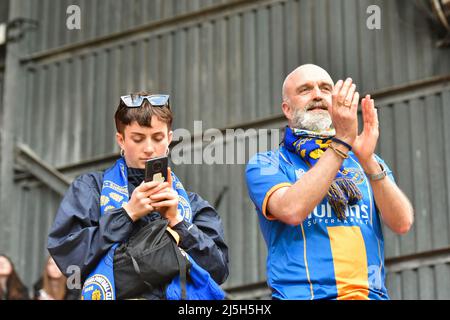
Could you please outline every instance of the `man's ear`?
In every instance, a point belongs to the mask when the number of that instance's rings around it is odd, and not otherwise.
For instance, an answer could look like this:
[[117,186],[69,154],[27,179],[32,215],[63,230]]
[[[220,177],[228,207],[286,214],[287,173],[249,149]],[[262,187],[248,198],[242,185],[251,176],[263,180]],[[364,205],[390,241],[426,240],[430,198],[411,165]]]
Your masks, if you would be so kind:
[[117,132],[116,133],[116,141],[119,146],[120,149],[123,149],[124,143],[124,137],[121,133]]
[[286,118],[290,121],[292,118],[292,113],[291,109],[289,105],[286,101],[283,101],[282,104],[282,110]]

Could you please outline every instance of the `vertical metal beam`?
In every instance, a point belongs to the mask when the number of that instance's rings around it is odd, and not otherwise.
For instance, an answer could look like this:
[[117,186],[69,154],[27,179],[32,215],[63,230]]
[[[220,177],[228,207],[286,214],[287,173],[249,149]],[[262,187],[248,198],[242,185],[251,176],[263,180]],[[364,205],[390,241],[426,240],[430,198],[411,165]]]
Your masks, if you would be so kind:
[[[15,219],[13,214],[15,202],[13,178],[14,149],[15,131],[22,119],[18,119],[15,116],[19,108],[23,108],[25,95],[23,93],[26,78],[24,74],[23,68],[20,67],[18,57],[22,56],[24,47],[23,42],[12,42],[7,44],[6,50],[7,50],[5,69],[4,83],[3,112],[0,125],[0,185],[0,248],[11,255],[12,257],[17,256],[18,252],[17,243],[15,243],[12,232]],[[24,0],[18,0],[9,2],[9,21],[19,17],[23,17]]]

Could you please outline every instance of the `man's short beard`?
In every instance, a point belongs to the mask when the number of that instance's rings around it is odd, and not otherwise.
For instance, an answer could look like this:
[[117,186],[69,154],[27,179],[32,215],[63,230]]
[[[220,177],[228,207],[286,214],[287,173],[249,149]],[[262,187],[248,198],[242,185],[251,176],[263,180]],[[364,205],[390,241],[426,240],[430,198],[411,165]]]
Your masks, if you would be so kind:
[[307,112],[308,109],[315,105],[315,106],[324,105],[324,104],[315,102],[307,105],[304,109],[300,108],[295,108],[295,109],[292,121],[292,125],[294,128],[312,131],[320,133],[329,130],[332,126],[332,121],[330,116],[327,111],[315,112]]

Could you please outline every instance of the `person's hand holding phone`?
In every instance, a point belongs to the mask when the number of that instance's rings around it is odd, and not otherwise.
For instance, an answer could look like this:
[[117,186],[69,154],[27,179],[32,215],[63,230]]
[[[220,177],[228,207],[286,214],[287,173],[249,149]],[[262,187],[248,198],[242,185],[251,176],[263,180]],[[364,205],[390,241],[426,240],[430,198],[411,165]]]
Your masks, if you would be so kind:
[[150,203],[152,202],[149,197],[154,194],[169,187],[169,182],[151,181],[149,182],[142,182],[133,192],[127,204],[123,205],[123,207],[132,220],[136,221],[144,216],[157,209]]
[[169,166],[167,172],[168,182],[163,183],[166,187],[158,188],[157,192],[152,193],[150,197],[151,205],[156,211],[160,212],[161,215],[169,220],[169,226],[172,227],[182,221],[183,219],[178,212],[178,194],[172,187],[172,181],[171,170]]

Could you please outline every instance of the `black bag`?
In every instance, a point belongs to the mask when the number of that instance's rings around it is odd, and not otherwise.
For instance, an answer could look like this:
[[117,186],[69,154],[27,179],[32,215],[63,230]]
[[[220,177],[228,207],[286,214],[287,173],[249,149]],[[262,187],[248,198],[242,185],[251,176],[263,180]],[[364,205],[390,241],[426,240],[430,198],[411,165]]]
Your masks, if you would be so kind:
[[182,251],[177,245],[176,241],[167,229],[168,223],[168,219],[157,219],[144,226],[131,238],[117,247],[114,256],[114,276],[117,299],[136,298],[144,292],[156,287],[164,287],[169,284],[174,277],[179,274],[182,288],[182,297],[186,298],[185,289],[186,277],[190,265],[189,261]]

